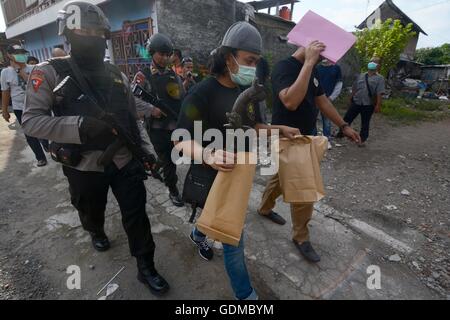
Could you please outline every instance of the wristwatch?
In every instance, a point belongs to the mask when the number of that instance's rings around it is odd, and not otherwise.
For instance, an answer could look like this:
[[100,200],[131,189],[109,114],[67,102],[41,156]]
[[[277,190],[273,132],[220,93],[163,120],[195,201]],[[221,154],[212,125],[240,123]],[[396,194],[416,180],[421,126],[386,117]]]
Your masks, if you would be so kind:
[[346,128],[351,126],[347,123],[344,123],[340,128],[341,131],[344,131],[345,127]]

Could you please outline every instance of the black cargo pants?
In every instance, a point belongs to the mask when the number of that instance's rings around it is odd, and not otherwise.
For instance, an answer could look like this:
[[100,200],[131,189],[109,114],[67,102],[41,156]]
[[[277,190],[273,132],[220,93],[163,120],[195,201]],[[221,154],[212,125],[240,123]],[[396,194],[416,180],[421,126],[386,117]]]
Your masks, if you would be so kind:
[[120,170],[113,164],[106,168],[104,173],[90,172],[83,172],[67,167],[63,167],[64,174],[68,179],[70,187],[71,200],[73,205],[78,211],[83,228],[89,232],[97,233],[104,231],[105,213],[109,188],[111,187],[113,193],[119,204],[122,216],[122,223],[127,235],[132,256],[139,257],[153,257],[155,249],[155,246],[151,232],[151,227],[149,219],[146,212],[147,195],[144,183],[146,176],[145,171],[138,161],[132,160],[127,166]]

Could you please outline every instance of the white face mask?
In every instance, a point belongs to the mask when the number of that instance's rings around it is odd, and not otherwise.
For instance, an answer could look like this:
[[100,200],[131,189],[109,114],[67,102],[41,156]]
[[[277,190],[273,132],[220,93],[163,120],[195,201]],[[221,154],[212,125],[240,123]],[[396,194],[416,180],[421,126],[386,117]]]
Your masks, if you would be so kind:
[[256,77],[256,67],[252,67],[241,65],[237,62],[236,58],[233,55],[233,58],[238,66],[239,66],[239,69],[237,74],[232,73],[230,69],[228,67],[230,74],[231,78],[234,83],[241,86],[249,86],[252,84]]

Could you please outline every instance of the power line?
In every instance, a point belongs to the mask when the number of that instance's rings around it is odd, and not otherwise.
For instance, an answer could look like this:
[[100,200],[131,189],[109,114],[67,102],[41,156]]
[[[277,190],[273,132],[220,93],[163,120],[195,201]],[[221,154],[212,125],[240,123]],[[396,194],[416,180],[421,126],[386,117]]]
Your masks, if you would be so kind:
[[442,1],[438,3],[433,4],[426,6],[416,9],[409,11],[409,13],[417,12],[418,11],[427,9],[433,7],[448,3],[450,3],[450,0],[445,0],[447,1]]
[[368,11],[370,6],[370,0],[367,0],[366,12],[365,16],[367,16],[368,15]]

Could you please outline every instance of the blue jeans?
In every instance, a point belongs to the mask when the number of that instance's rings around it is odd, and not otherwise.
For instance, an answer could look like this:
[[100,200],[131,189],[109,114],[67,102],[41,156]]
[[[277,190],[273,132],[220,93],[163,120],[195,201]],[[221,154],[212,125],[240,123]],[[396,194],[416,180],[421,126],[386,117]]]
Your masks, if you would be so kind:
[[328,138],[331,138],[332,134],[332,126],[331,122],[325,115],[321,114],[322,119],[323,123],[323,135]]
[[[25,135],[28,144],[34,153],[38,161],[45,161],[46,157],[44,151],[43,152],[43,147],[47,149],[48,151],[49,145],[49,144],[47,140],[40,140],[36,138]],[[14,110],[14,113],[20,125],[22,124],[22,115],[23,111],[19,110]]]
[[[224,261],[226,270],[230,280],[230,282],[236,297],[239,300],[244,300],[250,297],[254,292],[254,290],[251,284],[250,277],[245,263],[244,246],[244,236],[242,236],[241,241],[239,247],[235,247],[227,244],[223,244],[224,254]],[[202,234],[196,227],[194,233],[195,240],[200,241],[206,239],[206,235]]]
[[[327,137],[329,140],[332,136],[332,128],[331,121],[327,118],[321,112],[321,116],[323,125],[323,136]],[[317,125],[314,132],[314,136],[317,136],[318,132],[317,127]]]

